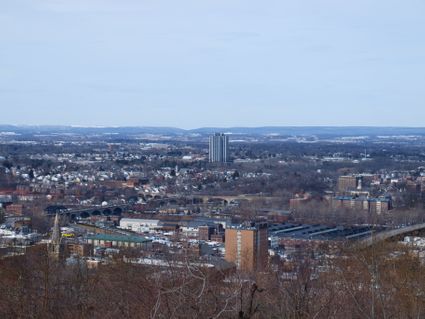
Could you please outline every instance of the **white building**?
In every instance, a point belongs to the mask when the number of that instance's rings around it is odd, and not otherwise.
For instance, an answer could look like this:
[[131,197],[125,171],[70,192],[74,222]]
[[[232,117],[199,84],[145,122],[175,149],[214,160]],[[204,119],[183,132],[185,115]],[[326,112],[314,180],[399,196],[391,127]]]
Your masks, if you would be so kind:
[[181,231],[183,235],[183,236],[190,237],[198,237],[199,232],[199,228],[197,227],[186,226],[182,226],[181,228],[180,226]]
[[130,230],[139,233],[149,232],[153,232],[160,227],[160,222],[159,220],[151,219],[137,219],[127,218],[123,218],[120,220],[120,224],[119,228],[127,230]]

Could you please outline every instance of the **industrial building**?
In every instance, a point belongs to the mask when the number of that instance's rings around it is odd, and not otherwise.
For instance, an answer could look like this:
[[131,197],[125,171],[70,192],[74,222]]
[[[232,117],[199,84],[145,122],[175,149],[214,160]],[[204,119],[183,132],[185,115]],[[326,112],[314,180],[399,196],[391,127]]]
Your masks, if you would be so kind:
[[348,227],[342,226],[333,226],[317,224],[313,225],[289,223],[283,223],[279,224],[274,224],[270,225],[268,231],[271,244],[271,248],[276,248],[280,245],[283,246],[285,242],[289,240],[292,242],[296,241],[300,242],[305,241],[314,241],[318,242],[329,241],[336,241],[359,240],[368,237],[372,234],[383,230],[384,229],[370,226],[352,226]]
[[150,232],[152,232],[156,230],[161,227],[160,224],[160,220],[154,219],[140,219],[126,218],[122,218],[120,221],[119,228],[132,231],[139,233]]
[[150,248],[152,241],[148,239],[142,237],[134,236],[122,236],[114,235],[100,234],[95,235],[86,237],[86,242],[94,246],[109,247],[133,247]]

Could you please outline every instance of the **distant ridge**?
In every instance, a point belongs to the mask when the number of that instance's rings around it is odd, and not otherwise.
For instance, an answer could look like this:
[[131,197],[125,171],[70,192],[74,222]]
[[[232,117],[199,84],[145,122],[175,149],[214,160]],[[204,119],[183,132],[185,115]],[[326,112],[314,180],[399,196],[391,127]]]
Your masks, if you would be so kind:
[[128,135],[150,134],[159,135],[177,135],[198,134],[202,135],[209,134],[216,132],[223,132],[231,134],[256,135],[266,135],[273,134],[295,136],[309,136],[313,135],[322,136],[385,136],[414,135],[425,136],[425,127],[385,127],[363,126],[275,126],[253,127],[207,127],[192,129],[183,129],[172,127],[136,126],[111,127],[105,126],[90,127],[80,126],[42,125],[0,125],[0,132],[12,132],[18,134],[48,134],[61,133],[90,134],[105,134],[110,133]]

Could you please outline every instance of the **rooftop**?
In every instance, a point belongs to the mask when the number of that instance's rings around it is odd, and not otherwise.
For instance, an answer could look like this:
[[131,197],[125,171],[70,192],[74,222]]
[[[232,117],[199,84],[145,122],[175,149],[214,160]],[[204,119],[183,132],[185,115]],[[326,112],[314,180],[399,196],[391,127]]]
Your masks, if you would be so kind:
[[332,226],[317,224],[312,225],[300,224],[283,223],[281,224],[274,224],[269,226],[269,235],[283,238],[283,237],[287,238],[311,240],[353,240],[362,238],[368,236],[372,233],[380,231],[383,229],[377,229],[371,226],[352,226],[348,227],[342,226]]
[[87,236],[87,239],[97,240],[112,241],[123,242],[144,243],[150,242],[152,241],[148,239],[143,237],[133,236],[123,236],[117,235],[101,234],[97,234],[95,235]]

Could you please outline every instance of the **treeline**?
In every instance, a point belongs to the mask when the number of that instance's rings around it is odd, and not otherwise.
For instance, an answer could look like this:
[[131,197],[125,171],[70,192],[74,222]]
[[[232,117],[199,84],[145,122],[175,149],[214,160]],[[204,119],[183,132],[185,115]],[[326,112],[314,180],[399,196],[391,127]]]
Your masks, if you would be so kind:
[[156,268],[120,262],[91,269],[79,263],[66,266],[48,259],[42,246],[24,256],[0,260],[0,318],[240,318],[286,318],[291,319],[316,318],[425,318],[425,269],[418,258],[397,247],[385,245],[366,250],[345,251],[336,258],[322,259],[321,263],[304,255],[289,263],[273,262],[267,271],[249,274],[237,272],[222,272],[195,266],[187,262],[177,267],[172,265]]

